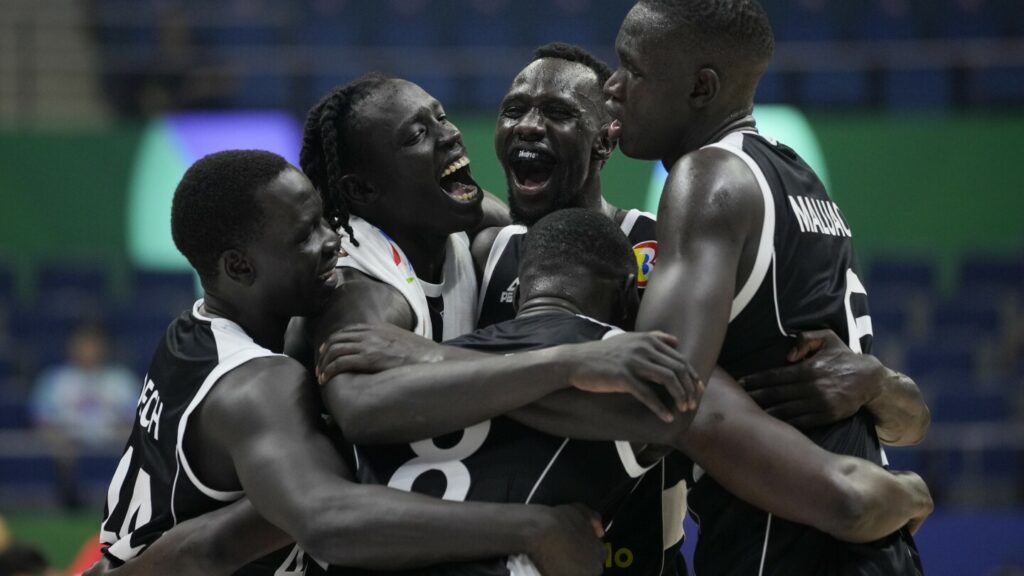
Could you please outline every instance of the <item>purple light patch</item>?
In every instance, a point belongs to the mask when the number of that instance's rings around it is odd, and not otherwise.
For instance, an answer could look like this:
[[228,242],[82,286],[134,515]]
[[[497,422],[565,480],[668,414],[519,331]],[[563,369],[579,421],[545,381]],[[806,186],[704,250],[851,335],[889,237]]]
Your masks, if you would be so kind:
[[297,167],[301,142],[301,128],[292,116],[284,112],[209,112],[205,113],[182,113],[170,115],[165,120],[171,138],[183,157],[186,167],[207,154],[230,149],[260,149],[277,153]]

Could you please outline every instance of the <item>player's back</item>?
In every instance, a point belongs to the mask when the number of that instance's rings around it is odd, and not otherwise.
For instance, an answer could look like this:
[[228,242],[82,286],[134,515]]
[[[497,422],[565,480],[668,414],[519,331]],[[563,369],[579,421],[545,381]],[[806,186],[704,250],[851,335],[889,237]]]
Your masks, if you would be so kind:
[[[602,514],[606,523],[611,521],[623,500],[642,478],[646,470],[638,464],[629,444],[624,442],[591,442],[551,436],[524,426],[509,418],[497,417],[457,432],[410,444],[358,447],[357,452],[359,481],[376,483],[453,500],[528,503],[555,505],[580,502]],[[597,340],[622,331],[581,316],[557,313],[520,318],[490,326],[448,342],[452,345],[498,354],[521,352],[563,344]],[[503,561],[488,564],[469,564],[416,573],[471,574],[506,574]],[[660,527],[653,533],[661,541]]]
[[[222,375],[252,359],[274,354],[258,345],[237,325],[227,319],[206,317],[201,313],[199,300],[190,312],[185,312],[172,322],[155,351],[138,404],[136,419],[124,452],[109,486],[101,533],[104,554],[117,564],[140,554],[163,533],[178,523],[224,506],[242,497],[243,493],[217,490],[203,483],[193,468],[183,440],[188,429],[189,418]],[[300,548],[289,547],[248,566],[236,573],[249,576],[272,575],[282,568],[290,574],[303,574],[307,561]]]
[[[856,352],[870,352],[871,328],[866,292],[857,275],[850,228],[837,205],[828,196],[819,178],[792,149],[752,132],[736,132],[712,146],[731,151],[746,162],[756,177],[765,202],[764,229],[752,273],[737,292],[719,362],[735,378],[787,364],[786,356],[799,332],[827,328],[836,332]],[[815,529],[777,519],[737,499],[696,467],[689,505],[702,526],[694,562],[696,572],[706,576],[721,574],[918,574],[916,553],[909,535],[899,533],[879,542],[863,545],[844,544]],[[882,465],[884,458],[871,417],[864,409],[849,419],[806,432],[813,441],[831,452],[860,457]]]

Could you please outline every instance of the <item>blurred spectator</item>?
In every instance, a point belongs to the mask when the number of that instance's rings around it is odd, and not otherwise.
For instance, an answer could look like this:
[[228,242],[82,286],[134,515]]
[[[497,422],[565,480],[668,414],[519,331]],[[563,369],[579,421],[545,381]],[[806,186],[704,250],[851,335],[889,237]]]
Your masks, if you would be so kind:
[[32,393],[30,408],[34,423],[51,449],[57,469],[58,495],[65,507],[74,508],[82,504],[76,477],[76,463],[79,453],[84,450],[116,449],[123,445],[132,422],[140,386],[136,377],[128,368],[109,362],[107,336],[98,324],[84,324],[77,327],[69,338],[66,363],[47,370],[40,375]]
[[35,547],[24,544],[13,544],[0,552],[0,576],[59,576],[59,571],[50,566],[45,556]]

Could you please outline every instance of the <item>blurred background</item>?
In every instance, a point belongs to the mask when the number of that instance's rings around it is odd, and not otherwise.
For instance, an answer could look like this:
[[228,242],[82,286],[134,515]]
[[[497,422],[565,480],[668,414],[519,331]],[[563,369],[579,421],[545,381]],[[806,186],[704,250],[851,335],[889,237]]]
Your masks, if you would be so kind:
[[[170,242],[169,207],[173,188],[188,165],[210,151],[239,147],[272,149],[297,162],[302,117],[322,94],[368,70],[380,70],[414,80],[439,99],[464,133],[478,181],[503,195],[503,178],[493,154],[492,134],[498,102],[536,45],[556,40],[580,43],[614,65],[614,35],[632,0],[232,0],[0,0],[0,511],[14,540],[37,546],[62,570],[82,546],[94,547],[106,490],[134,412],[150,355],[166,324],[195,298],[195,282]],[[934,425],[921,446],[888,451],[893,467],[914,469],[926,477],[939,507],[918,536],[928,574],[1024,574],[1024,247],[1024,187],[1019,172],[1024,144],[1024,5],[1018,0],[765,0],[779,46],[759,92],[758,118],[767,131],[810,157],[851,222],[872,307],[876,355],[915,378],[929,399]],[[621,207],[656,207],[659,167],[616,155],[604,172],[606,196]]]

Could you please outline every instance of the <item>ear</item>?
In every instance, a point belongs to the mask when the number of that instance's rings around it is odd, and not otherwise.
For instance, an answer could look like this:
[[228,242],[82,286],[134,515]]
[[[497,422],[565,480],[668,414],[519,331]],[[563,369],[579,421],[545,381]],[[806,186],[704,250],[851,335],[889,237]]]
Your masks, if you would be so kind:
[[257,275],[256,271],[251,262],[244,252],[236,249],[231,249],[226,251],[221,255],[219,264],[224,276],[236,282],[245,286],[251,286],[255,281]]
[[720,79],[716,71],[712,68],[706,67],[697,71],[693,88],[690,99],[694,107],[700,109],[708,106],[715,100],[721,89]]
[[609,159],[618,143],[610,137],[609,132],[610,122],[603,124],[599,130],[592,147],[592,152],[593,158],[603,163]]
[[365,206],[373,203],[378,198],[378,194],[375,188],[362,177],[356,174],[345,174],[341,180],[341,188],[343,197],[347,204],[357,206]]

